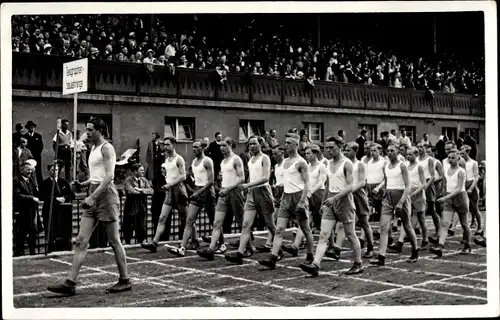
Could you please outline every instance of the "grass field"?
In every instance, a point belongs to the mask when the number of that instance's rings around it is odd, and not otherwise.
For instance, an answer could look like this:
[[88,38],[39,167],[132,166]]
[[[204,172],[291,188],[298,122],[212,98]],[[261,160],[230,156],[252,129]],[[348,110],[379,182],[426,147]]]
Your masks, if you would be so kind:
[[[76,295],[72,297],[62,297],[44,290],[48,284],[64,280],[69,270],[72,255],[64,255],[30,259],[14,259],[13,272],[14,304],[15,308],[64,307],[232,307],[351,306],[456,305],[475,305],[487,303],[486,280],[486,249],[473,246],[472,254],[464,256],[458,254],[461,249],[461,231],[448,239],[444,256],[436,259],[429,251],[420,252],[420,260],[416,263],[410,264],[405,261],[411,249],[407,242],[402,254],[387,254],[386,267],[372,267],[364,260],[364,273],[354,276],[346,276],[341,274],[352,266],[348,241],[344,245],[344,251],[339,262],[325,257],[319,277],[312,278],[297,267],[305,258],[305,250],[301,250],[298,257],[285,256],[278,264],[275,270],[267,270],[256,262],[266,254],[257,253],[245,260],[243,265],[233,265],[227,262],[221,254],[213,261],[204,260],[191,251],[183,258],[172,256],[163,245],[155,255],[139,248],[127,248],[128,266],[133,289],[126,293],[110,295],[104,293],[105,288],[115,283],[118,276],[112,252],[89,252],[80,277]],[[258,245],[265,242],[265,235],[258,235],[254,244]],[[292,233],[287,231],[286,242],[293,239]],[[427,224],[431,228],[432,222],[428,218]]]

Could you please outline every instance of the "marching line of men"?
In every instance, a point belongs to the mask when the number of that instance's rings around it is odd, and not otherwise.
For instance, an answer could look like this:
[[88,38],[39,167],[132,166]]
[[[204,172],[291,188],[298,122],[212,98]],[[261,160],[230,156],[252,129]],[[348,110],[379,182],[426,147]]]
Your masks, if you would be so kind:
[[[481,216],[478,207],[478,163],[467,155],[471,148],[465,144],[458,151],[454,142],[450,141],[445,145],[448,158],[441,162],[434,158],[435,150],[423,141],[412,147],[391,143],[387,149],[387,156],[382,156],[382,145],[368,141],[361,147],[355,142],[345,143],[341,137],[327,137],[323,153],[319,145],[311,144],[305,147],[305,159],[298,154],[299,135],[287,132],[284,146],[275,146],[271,152],[276,164],[272,169],[270,156],[262,152],[263,138],[255,135],[249,138],[248,146],[251,156],[248,162],[248,182],[245,182],[244,163],[233,151],[235,143],[229,136],[221,140],[219,145],[224,158],[219,165],[223,183],[216,202],[214,188],[214,162],[203,153],[208,146],[203,139],[193,143],[194,158],[191,168],[194,178],[194,193],[188,197],[184,183],[186,176],[185,160],[175,152],[175,138],[165,138],[165,149],[168,155],[164,164],[166,183],[163,187],[167,192],[155,237],[151,243],[142,243],[143,248],[156,252],[168,216],[175,207],[187,221],[180,247],[165,246],[175,256],[185,256],[187,250],[196,248],[199,256],[212,261],[215,254],[223,254],[226,250],[222,225],[227,212],[231,210],[241,231],[237,250],[224,255],[229,262],[240,264],[255,251],[270,253],[258,263],[271,269],[284,257],[284,252],[297,257],[299,249],[306,248],[306,261],[299,266],[302,270],[314,276],[318,275],[323,255],[339,260],[344,238],[349,240],[353,253],[353,266],[346,274],[363,273],[362,258],[371,259],[370,265],[384,266],[387,251],[401,254],[405,241],[410,242],[412,250],[407,262],[417,262],[420,251],[429,249],[429,242],[434,245],[430,250],[435,255],[442,256],[446,238],[453,227],[455,213],[463,229],[463,255],[471,252],[471,235],[466,215],[471,212],[477,224],[475,244],[486,246]],[[212,237],[202,237],[209,247],[199,248],[195,222],[201,208],[205,209],[213,228]],[[257,215],[263,216],[268,232],[266,244],[257,248],[253,246],[251,228]],[[283,234],[290,220],[300,225],[292,245],[283,245]],[[379,234],[373,233],[368,220],[372,210],[380,224]],[[431,216],[435,227],[435,233],[429,237],[425,221],[426,214]],[[391,233],[397,225],[397,220],[401,221],[402,229],[398,240],[394,243]],[[312,228],[321,230],[315,253]],[[374,238],[380,238],[378,256],[374,255]],[[364,148],[365,155],[360,161],[355,157],[360,147]],[[418,247],[416,231],[422,234],[422,242]],[[361,228],[361,236],[357,236],[355,230],[356,225]],[[276,183],[271,187],[271,177],[273,170]],[[188,248],[188,240],[197,245]],[[361,253],[366,242],[366,253]]]

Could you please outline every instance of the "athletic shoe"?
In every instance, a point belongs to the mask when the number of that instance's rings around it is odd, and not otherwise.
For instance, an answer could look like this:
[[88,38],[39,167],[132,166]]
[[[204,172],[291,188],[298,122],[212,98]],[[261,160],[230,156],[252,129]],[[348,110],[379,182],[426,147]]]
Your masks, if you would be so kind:
[[476,228],[477,225],[475,221],[473,222],[471,222],[470,227],[471,229]]
[[476,236],[483,236],[484,233],[482,229],[477,230],[474,234]]
[[215,254],[224,254],[227,250],[227,248],[225,244],[221,244],[215,251]]
[[230,262],[233,263],[242,264],[243,262],[243,254],[237,251],[233,252],[232,252],[225,254],[225,259]]
[[292,245],[283,245],[282,248],[283,251],[286,252],[294,257],[296,257],[298,254],[298,248]]
[[299,265],[299,266],[301,270],[308,273],[313,277],[317,277],[319,273],[319,268],[316,264],[312,263],[310,264],[303,263]]
[[363,273],[363,269],[361,264],[354,263],[354,265],[347,271],[343,274],[349,275],[353,275],[356,274]]
[[306,241],[304,240],[302,241],[301,241],[299,245],[298,250],[301,250],[306,249],[307,245],[306,246]]
[[61,284],[46,287],[48,288],[46,289],[51,292],[65,295],[70,296],[74,296],[76,292],[76,282],[75,282],[71,280],[67,279]]
[[443,253],[442,247],[440,246],[435,246],[437,247],[432,247],[430,248],[430,252],[434,254],[439,257],[442,257]]
[[271,246],[266,245],[262,245],[258,247],[256,247],[256,251],[260,252],[261,253],[266,253],[271,252],[272,248]]
[[480,240],[481,239],[476,239],[476,238],[473,240],[475,244],[480,246],[482,247],[486,247],[486,239],[484,238]]
[[384,266],[385,264],[385,256],[383,256],[379,254],[377,258],[372,260],[369,262],[371,265],[380,266]]
[[326,256],[333,259],[338,260],[340,259],[340,254],[341,250],[337,248],[330,248],[325,252],[325,256]]
[[448,236],[454,237],[453,236],[455,235],[455,231],[451,229],[448,229]]
[[373,258],[373,249],[369,250],[367,250],[365,254],[364,253],[363,258],[368,259],[369,259]]
[[108,293],[118,293],[128,291],[130,291],[132,287],[129,279],[124,279],[120,278],[118,282],[114,285],[111,287],[106,289],[105,291]]
[[210,244],[211,242],[211,237],[206,236],[202,236],[201,238],[203,242]]
[[171,247],[170,246],[167,250],[171,253],[179,257],[184,257],[186,252],[186,248],[185,248],[181,246],[177,248]]
[[268,257],[264,259],[258,261],[259,263],[260,264],[269,268],[273,270],[275,269],[277,260],[278,260],[278,256],[275,256],[271,254],[272,255],[268,255]]
[[432,244],[437,245],[439,244],[439,238],[432,237],[428,237],[428,241]]
[[281,261],[284,257],[284,253],[282,249],[280,249],[278,253],[278,257],[277,261]]
[[390,253],[402,253],[403,245],[403,243],[398,241],[397,240],[396,244],[391,245],[387,248]]
[[429,246],[429,243],[426,241],[422,241],[421,246],[420,245],[419,251],[423,251],[428,250]]
[[197,250],[197,254],[201,257],[207,260],[212,261],[214,260],[214,252],[212,249],[208,248],[202,248],[204,249],[199,249]]
[[463,255],[467,255],[471,253],[471,250],[470,246],[465,246],[461,252],[458,254]]
[[256,250],[254,250],[254,247],[247,247],[244,254],[243,253],[243,257],[247,258],[252,256]]
[[412,263],[414,263],[418,261],[418,250],[413,250],[411,255],[407,260],[407,262]]
[[187,250],[194,250],[198,249],[200,245],[199,241],[195,240],[196,241],[191,241],[186,247]]
[[141,243],[141,247],[148,250],[153,253],[156,253],[157,251],[157,245],[156,245],[153,243]]

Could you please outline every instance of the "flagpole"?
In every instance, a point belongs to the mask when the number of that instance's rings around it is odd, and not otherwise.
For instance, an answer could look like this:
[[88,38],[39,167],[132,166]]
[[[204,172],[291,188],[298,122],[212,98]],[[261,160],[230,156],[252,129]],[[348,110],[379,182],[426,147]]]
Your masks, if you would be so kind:
[[74,93],[73,98],[74,102],[73,119],[73,125],[74,129],[73,140],[74,141],[73,146],[73,180],[77,180],[77,155],[76,151],[77,137],[77,99],[78,93]]

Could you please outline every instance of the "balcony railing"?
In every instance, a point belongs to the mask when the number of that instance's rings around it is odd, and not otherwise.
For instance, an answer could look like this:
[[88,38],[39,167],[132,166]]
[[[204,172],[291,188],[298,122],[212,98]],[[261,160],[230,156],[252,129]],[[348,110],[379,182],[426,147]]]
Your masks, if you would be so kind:
[[[212,70],[176,69],[174,74],[170,73],[168,68],[155,66],[152,72],[142,64],[122,63],[111,61],[89,60],[89,93],[159,97],[267,104],[296,105],[312,107],[358,109],[453,115],[485,116],[485,96],[474,96],[466,94],[437,92],[432,100],[426,99],[425,91],[318,81],[312,87],[304,80],[278,79],[265,76],[254,76],[247,73],[228,73],[225,81],[221,82],[217,73]],[[13,53],[13,88],[62,92],[62,64],[75,59],[67,57],[17,53]]]

